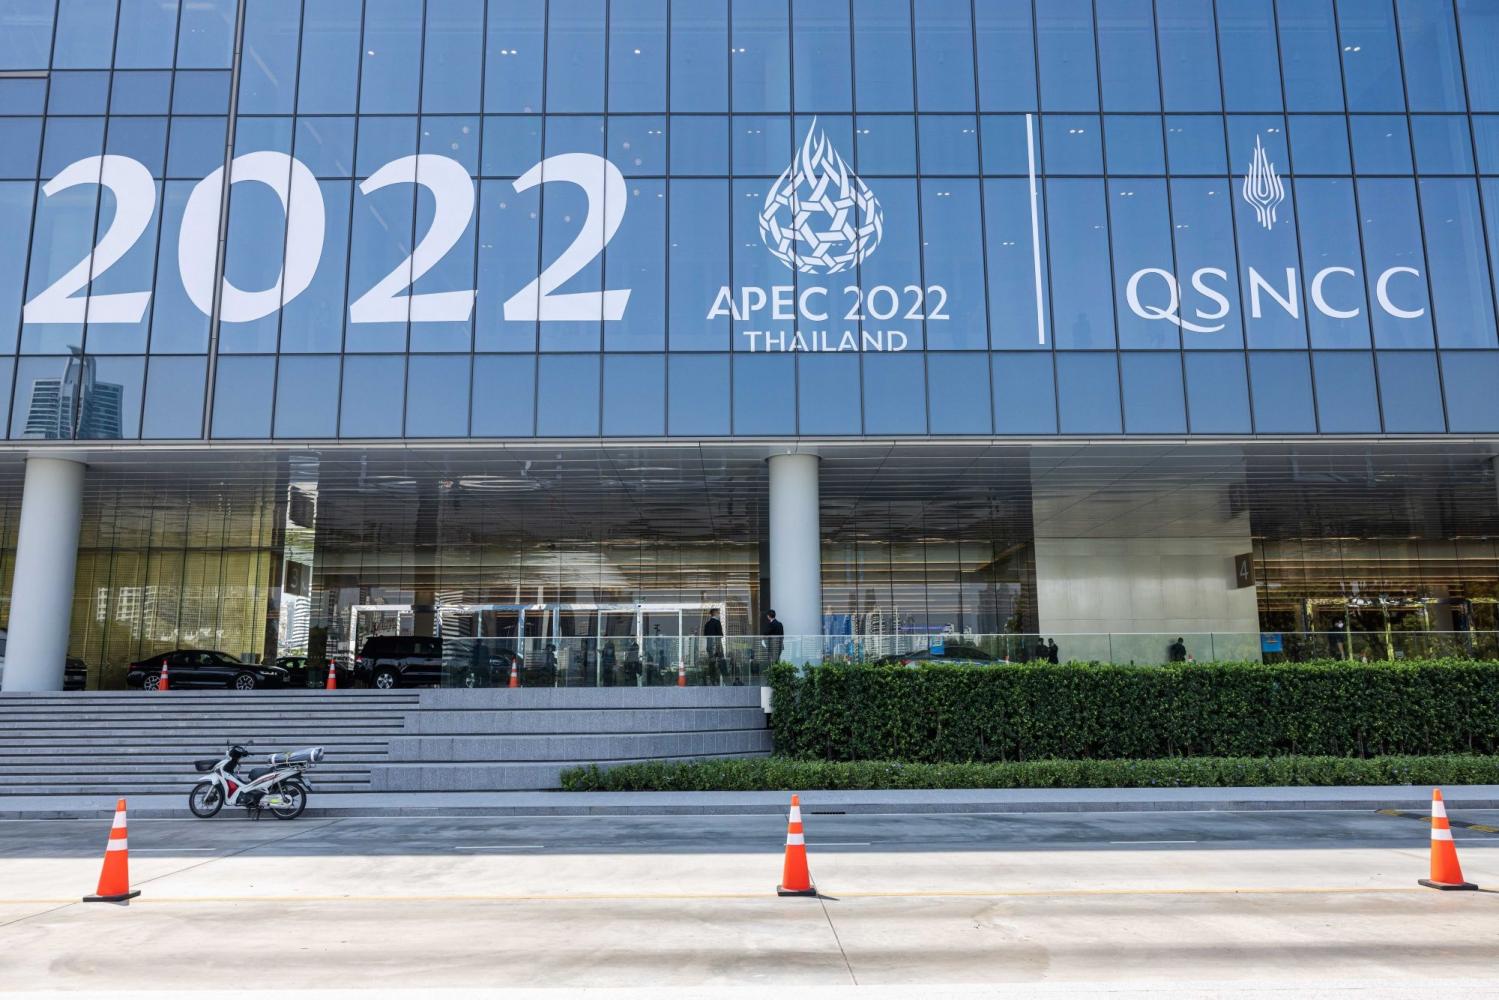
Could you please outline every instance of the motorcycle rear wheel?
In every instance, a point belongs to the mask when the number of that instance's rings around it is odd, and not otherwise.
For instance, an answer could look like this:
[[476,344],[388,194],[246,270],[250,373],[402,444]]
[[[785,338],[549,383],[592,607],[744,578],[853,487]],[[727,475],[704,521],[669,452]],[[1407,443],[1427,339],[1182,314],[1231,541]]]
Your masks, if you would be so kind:
[[[297,818],[305,810],[307,803],[307,793],[300,785],[292,784],[282,785],[279,791],[272,792],[268,795],[266,808],[278,819],[289,820]],[[278,806],[269,803],[269,798],[278,794],[284,804]]]
[[189,809],[198,818],[209,818],[217,814],[221,809],[224,803],[223,790],[217,785],[205,782],[194,787],[188,798]]

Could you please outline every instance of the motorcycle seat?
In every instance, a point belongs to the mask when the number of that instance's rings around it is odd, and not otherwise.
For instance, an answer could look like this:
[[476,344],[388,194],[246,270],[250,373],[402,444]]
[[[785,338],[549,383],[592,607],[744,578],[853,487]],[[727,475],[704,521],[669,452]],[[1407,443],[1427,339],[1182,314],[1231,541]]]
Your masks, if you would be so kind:
[[260,767],[258,768],[253,768],[248,772],[247,781],[254,781],[271,772],[274,768],[266,767]]

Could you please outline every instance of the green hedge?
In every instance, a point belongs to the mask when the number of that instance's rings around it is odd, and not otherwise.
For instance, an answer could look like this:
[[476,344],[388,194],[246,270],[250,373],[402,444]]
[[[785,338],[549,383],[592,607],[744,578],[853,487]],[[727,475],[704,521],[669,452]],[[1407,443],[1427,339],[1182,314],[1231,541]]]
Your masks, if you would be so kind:
[[773,757],[631,764],[606,769],[593,765],[563,771],[562,786],[567,791],[727,791],[841,789],[1212,787],[1344,785],[1426,785],[1499,783],[1499,757],[1449,755],[1425,757],[1393,756],[1366,758],[1294,756],[1263,758],[1229,757],[1196,757],[1149,760],[1044,760],[1002,763],[904,763],[885,761],[834,762]]
[[1226,663],[1135,666],[1099,664],[1037,665],[831,665],[798,668],[780,663],[771,669],[774,745],[781,756],[850,761],[964,762],[1175,757],[1273,757],[1293,754],[1350,757],[1408,754],[1494,753],[1499,744],[1499,662],[1450,661],[1278,664]]

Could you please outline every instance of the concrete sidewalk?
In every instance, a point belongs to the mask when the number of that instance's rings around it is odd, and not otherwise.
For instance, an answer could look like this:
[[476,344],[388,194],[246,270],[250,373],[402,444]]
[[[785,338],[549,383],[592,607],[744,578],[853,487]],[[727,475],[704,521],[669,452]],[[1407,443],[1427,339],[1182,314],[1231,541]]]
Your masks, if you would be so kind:
[[[1223,811],[1429,809],[1430,786],[1395,786],[1252,787],[1248,788],[1004,789],[847,791],[815,790],[801,793],[804,811],[847,814],[1120,812],[1131,811]],[[712,815],[782,814],[787,808],[789,792],[453,792],[439,793],[321,792],[314,786],[307,817],[425,816]],[[113,815],[115,796],[0,796],[0,819],[98,818]],[[131,816],[150,818],[189,817],[185,799],[191,786],[185,780],[182,795],[133,796],[128,803]],[[1499,809],[1499,785],[1443,786],[1444,797],[1451,808]],[[219,817],[240,816],[243,810],[226,808]]]

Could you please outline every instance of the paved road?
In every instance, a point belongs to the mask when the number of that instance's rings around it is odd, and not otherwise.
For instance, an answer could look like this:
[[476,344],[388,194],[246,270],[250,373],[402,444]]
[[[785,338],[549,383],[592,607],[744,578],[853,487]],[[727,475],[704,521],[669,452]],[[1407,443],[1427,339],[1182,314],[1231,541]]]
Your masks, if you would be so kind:
[[[302,986],[317,989],[374,985],[393,988],[774,984],[821,986],[930,983],[1110,983],[1131,991],[1168,981],[1237,982],[1280,994],[1287,983],[1372,984],[1398,991],[1463,978],[1465,996],[1499,996],[1499,893],[1437,893],[1414,885],[1425,874],[1428,829],[1421,817],[1345,812],[1027,814],[1023,815],[807,815],[808,845],[822,900],[775,898],[785,824],[775,817],[567,817],[375,820],[142,820],[130,823],[132,876],[144,895],[128,907],[74,903],[94,886],[108,823],[97,821],[0,821],[0,989]],[[1499,889],[1499,811],[1456,814],[1461,857],[1470,880]]]

